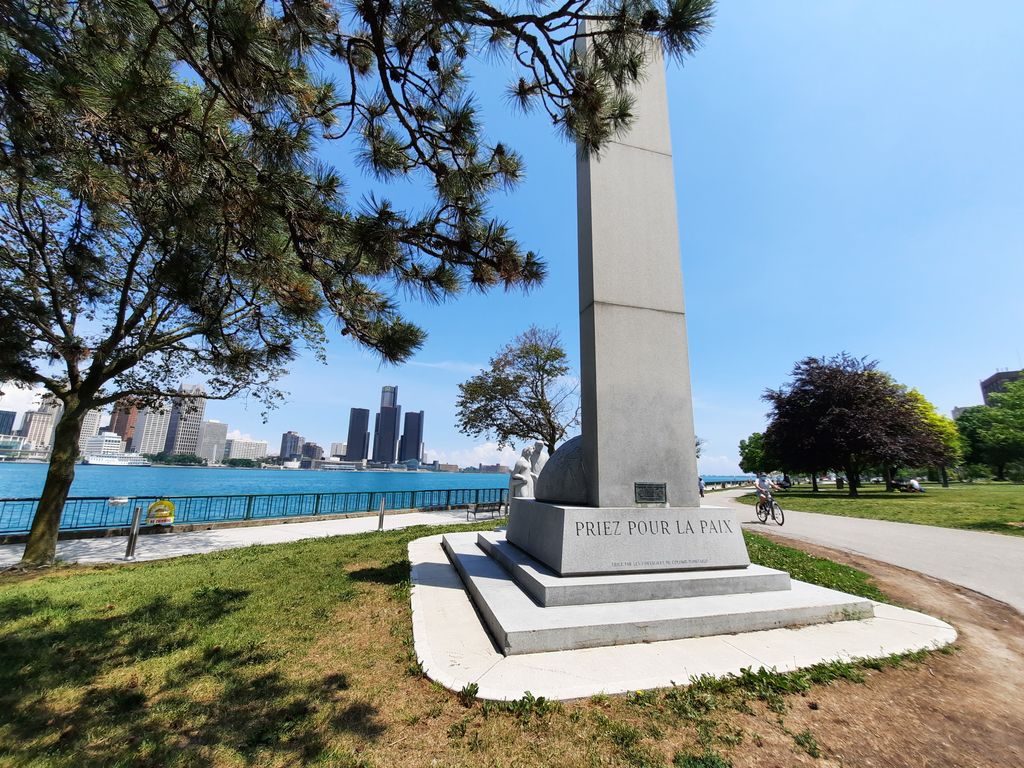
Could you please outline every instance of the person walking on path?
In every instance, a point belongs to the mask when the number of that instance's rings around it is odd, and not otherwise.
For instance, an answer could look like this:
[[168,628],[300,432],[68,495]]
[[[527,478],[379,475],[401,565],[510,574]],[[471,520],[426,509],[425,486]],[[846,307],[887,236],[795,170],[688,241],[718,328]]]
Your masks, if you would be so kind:
[[699,495],[702,499],[705,495],[705,482],[702,477],[699,477],[698,482]]

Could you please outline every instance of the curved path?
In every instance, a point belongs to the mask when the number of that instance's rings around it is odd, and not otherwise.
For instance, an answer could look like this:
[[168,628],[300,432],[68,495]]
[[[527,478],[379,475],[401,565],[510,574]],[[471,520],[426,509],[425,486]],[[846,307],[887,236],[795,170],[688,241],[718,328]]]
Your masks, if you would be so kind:
[[[757,521],[753,507],[734,500],[739,496],[749,492],[749,488],[711,493],[702,501],[706,506],[725,505],[736,510],[742,524],[752,532],[762,531],[849,552],[923,573],[973,590],[1011,605],[1024,614],[1024,537],[815,513],[785,510],[785,524],[782,528],[771,523],[763,525]],[[777,497],[785,509],[785,495]]]

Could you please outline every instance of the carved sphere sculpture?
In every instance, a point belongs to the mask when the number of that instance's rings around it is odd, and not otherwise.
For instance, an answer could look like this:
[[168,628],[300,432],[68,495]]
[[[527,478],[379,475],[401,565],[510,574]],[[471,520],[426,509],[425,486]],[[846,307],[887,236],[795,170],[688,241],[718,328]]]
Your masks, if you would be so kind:
[[583,452],[583,444],[581,436],[577,436],[562,444],[547,461],[536,483],[535,490],[535,497],[538,501],[575,506],[587,506],[587,488]]

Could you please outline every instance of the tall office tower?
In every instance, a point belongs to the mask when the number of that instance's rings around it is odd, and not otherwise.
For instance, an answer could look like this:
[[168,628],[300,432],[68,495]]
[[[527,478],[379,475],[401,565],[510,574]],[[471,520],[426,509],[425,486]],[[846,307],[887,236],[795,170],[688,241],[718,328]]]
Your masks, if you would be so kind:
[[83,456],[86,449],[86,444],[89,439],[99,434],[100,423],[102,418],[102,413],[98,408],[87,412],[83,420],[82,427],[79,439],[79,454]]
[[397,404],[398,390],[397,386],[384,386],[382,390],[380,410],[375,419],[374,437],[372,457],[373,462],[390,464],[395,462],[397,446],[400,434],[401,407]]
[[1000,393],[1004,391],[1007,384],[1024,378],[1024,370],[1012,371],[998,371],[980,383],[984,405],[990,405],[990,396],[996,393]]
[[369,455],[369,433],[368,429],[369,409],[353,408],[350,411],[350,416],[346,449],[344,457],[346,461],[358,462],[367,459]]
[[164,451],[170,418],[170,410],[158,408],[145,408],[139,412],[134,431],[131,447],[132,452],[144,454],[157,454]]
[[337,458],[344,458],[347,450],[347,443],[331,442],[330,456]]
[[172,399],[172,404],[164,451],[171,454],[197,455],[199,432],[205,411],[205,390],[201,385],[184,385],[179,388],[179,396]]
[[139,410],[137,406],[124,403],[117,403],[114,408],[109,426],[109,430],[117,434],[130,445],[132,443],[139,414]]
[[23,421],[19,433],[36,447],[47,450],[52,447],[52,436],[55,424],[54,412],[40,410],[26,412],[23,417]]
[[399,444],[398,462],[414,459],[422,462],[423,448],[423,433],[424,411],[410,412],[405,414],[403,434]]
[[14,424],[16,417],[16,412],[12,411],[0,410],[0,435],[13,435],[14,431]]
[[301,456],[304,458],[308,458],[318,460],[323,460],[324,456],[323,448],[314,442],[306,442],[303,444]]
[[197,454],[200,458],[205,458],[208,464],[220,464],[223,460],[228,427],[227,423],[212,420],[202,422],[199,435]]
[[283,460],[289,460],[301,457],[304,443],[304,439],[299,433],[292,431],[288,431],[282,435],[281,445],[279,457]]

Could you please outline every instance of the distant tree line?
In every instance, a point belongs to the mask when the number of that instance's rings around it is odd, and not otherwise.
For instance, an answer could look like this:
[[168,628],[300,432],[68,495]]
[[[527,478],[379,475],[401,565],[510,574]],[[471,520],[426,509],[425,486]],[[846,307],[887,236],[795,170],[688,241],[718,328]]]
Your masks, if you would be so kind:
[[154,454],[144,454],[144,458],[154,464],[177,465],[203,466],[207,466],[207,460],[192,454],[174,454],[166,452],[161,452]]

